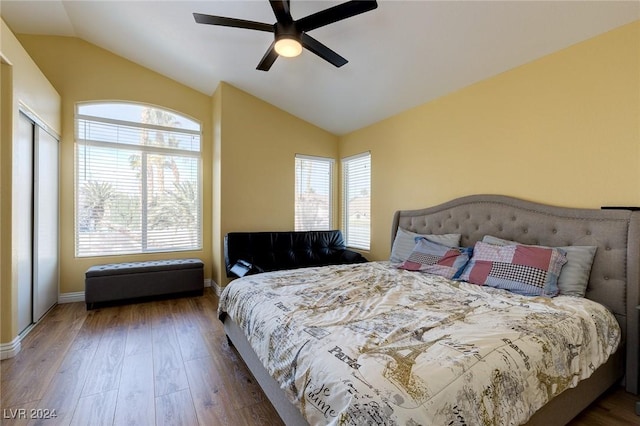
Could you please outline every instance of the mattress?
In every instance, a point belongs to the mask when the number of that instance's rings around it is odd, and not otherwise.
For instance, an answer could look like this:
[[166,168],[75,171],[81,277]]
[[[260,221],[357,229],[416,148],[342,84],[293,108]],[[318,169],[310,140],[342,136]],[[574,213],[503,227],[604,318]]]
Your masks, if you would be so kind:
[[372,262],[358,265],[340,265],[252,275],[232,282],[221,294],[219,317],[229,316],[241,328],[261,362],[310,424],[454,424],[515,425],[525,423],[536,411],[556,395],[589,377],[618,348],[621,332],[615,317],[603,306],[587,299],[573,297],[537,298],[521,296],[501,290],[448,280],[438,276],[396,269],[387,262]]

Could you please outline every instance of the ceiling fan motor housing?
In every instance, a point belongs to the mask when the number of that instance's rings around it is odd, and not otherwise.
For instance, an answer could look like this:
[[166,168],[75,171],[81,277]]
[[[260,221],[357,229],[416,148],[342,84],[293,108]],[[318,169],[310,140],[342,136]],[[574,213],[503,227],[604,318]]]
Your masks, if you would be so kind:
[[278,22],[274,24],[275,41],[284,38],[294,39],[300,42],[301,36],[300,38],[301,33],[296,27],[295,23],[291,22],[292,23],[284,23]]

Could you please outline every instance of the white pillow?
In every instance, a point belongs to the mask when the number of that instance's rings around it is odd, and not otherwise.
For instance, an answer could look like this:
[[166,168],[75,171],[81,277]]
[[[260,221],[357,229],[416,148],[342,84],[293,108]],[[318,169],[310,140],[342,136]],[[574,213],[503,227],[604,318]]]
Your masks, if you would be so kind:
[[398,228],[391,251],[390,262],[395,263],[401,263],[407,260],[415,247],[416,247],[416,238],[421,238],[423,237],[433,242],[452,247],[456,247],[459,245],[461,234],[426,235],[416,233],[400,228]]

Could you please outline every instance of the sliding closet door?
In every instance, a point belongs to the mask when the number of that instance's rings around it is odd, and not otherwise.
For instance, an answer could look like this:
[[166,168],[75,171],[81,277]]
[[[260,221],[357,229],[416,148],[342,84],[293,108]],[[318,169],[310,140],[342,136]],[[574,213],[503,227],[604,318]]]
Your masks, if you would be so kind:
[[58,300],[58,279],[59,275],[58,244],[59,237],[58,232],[59,217],[58,198],[59,191],[58,150],[58,142],[55,138],[38,126],[35,126],[34,145],[34,231],[35,235],[33,252],[34,256],[33,282],[34,286],[33,317],[34,322],[39,320]]
[[18,329],[20,333],[33,323],[32,299],[33,295],[33,166],[33,152],[34,126],[32,121],[20,113],[18,132],[14,152],[13,166],[14,202],[13,214],[15,223],[14,242],[17,270],[16,268],[18,291]]
[[14,153],[14,207],[13,212],[16,228],[14,236],[17,256],[18,314],[19,333],[23,331],[33,323],[37,322],[57,301],[59,272],[58,245],[59,236],[58,179],[58,140],[41,127],[34,119],[20,112],[18,133]]

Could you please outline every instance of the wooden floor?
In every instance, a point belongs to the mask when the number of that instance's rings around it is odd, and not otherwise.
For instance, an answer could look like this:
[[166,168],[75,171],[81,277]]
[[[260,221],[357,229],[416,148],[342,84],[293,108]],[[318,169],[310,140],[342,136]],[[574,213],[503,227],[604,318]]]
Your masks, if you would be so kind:
[[[86,311],[83,303],[62,304],[56,307],[22,340],[22,351],[15,357],[1,362],[1,425],[37,424],[61,425],[282,425],[280,419],[235,351],[227,343],[221,324],[216,317],[217,300],[211,289],[206,289],[204,296],[151,302]],[[616,388],[599,400],[572,422],[572,426],[597,425],[607,426],[640,425],[640,418],[634,414],[636,397]],[[55,413],[56,417],[48,419],[31,419],[32,415],[44,417]]]

